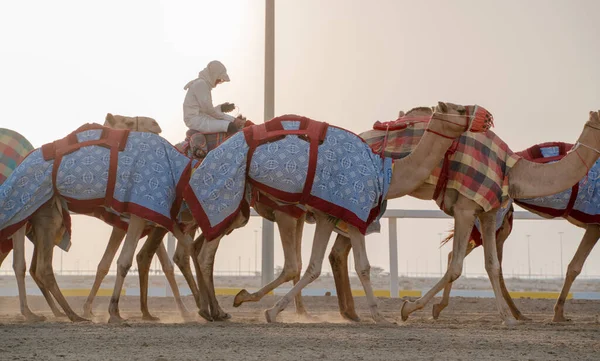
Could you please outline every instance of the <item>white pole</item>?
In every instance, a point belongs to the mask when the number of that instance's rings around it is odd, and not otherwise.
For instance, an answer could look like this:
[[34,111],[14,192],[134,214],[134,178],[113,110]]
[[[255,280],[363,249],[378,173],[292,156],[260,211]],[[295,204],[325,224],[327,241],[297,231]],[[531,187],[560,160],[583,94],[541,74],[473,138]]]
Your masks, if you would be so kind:
[[395,298],[399,297],[399,291],[398,266],[398,252],[397,229],[397,218],[389,218],[389,248],[390,270],[390,297]]
[[[173,234],[169,232],[167,238],[167,246],[168,262],[172,262],[175,250],[175,238]],[[168,283],[165,278],[165,293],[166,297],[172,297],[173,295],[172,291]]]
[[527,249],[528,267],[528,271],[529,279],[531,279],[531,269],[530,252],[530,235],[526,235],[527,239]]
[[560,266],[561,278],[564,279],[564,275],[563,260],[563,241],[562,236],[564,232],[558,232],[560,239]]
[[[264,106],[264,121],[274,118],[274,60],[275,40],[274,36],[275,28],[275,0],[265,0],[265,61]],[[274,224],[263,218],[262,227],[262,284],[263,286],[271,282],[274,278]]]
[[439,266],[440,272],[440,276],[442,276],[443,272],[442,252],[442,233],[438,233],[439,237],[439,256],[440,268]]

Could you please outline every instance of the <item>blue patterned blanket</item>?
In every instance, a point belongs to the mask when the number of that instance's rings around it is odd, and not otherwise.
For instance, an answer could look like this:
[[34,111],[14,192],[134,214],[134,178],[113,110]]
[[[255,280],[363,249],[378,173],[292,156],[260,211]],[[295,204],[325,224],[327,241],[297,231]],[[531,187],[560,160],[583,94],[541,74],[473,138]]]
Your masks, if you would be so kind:
[[[112,201],[107,205],[105,201],[110,159],[110,149],[96,145],[85,146],[78,150],[63,157],[57,171],[56,187],[58,194],[66,200],[69,210],[79,213],[96,213],[99,208],[106,213],[116,213],[125,218],[132,213],[171,230],[173,225],[173,215],[177,214],[191,165],[189,158],[182,154],[163,138],[152,133],[130,132],[124,150],[118,153],[118,165],[110,172],[116,172],[116,180]],[[22,224],[40,207],[53,197],[55,190],[52,184],[52,172],[54,160],[44,161],[41,149],[37,149],[26,158],[0,187],[0,240],[10,228],[14,231],[15,225]],[[102,130],[95,129],[76,133],[79,142],[99,139]]]
[[[288,135],[281,139],[260,145],[255,149],[246,179],[246,170],[249,147],[243,133],[237,133],[211,152],[194,172],[185,193],[185,199],[208,240],[222,234],[241,210],[247,208],[251,191],[250,187],[255,187],[277,199],[284,200],[301,195],[306,181],[309,159],[309,142],[296,135]],[[391,158],[383,159],[373,152],[359,136],[340,128],[329,126],[323,143],[319,146],[315,177],[306,205],[322,211],[358,228],[363,234],[377,217],[391,181]],[[281,122],[285,130],[294,130],[299,128],[301,122],[293,120],[298,116],[285,116],[276,119],[293,119]]]

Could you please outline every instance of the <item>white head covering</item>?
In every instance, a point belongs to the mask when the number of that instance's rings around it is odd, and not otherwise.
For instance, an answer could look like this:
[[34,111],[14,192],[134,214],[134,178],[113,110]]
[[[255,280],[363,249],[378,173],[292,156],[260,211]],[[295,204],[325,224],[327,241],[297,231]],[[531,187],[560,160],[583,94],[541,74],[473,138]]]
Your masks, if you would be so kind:
[[201,71],[199,73],[197,78],[189,82],[185,85],[184,90],[188,89],[192,83],[198,79],[204,79],[213,89],[216,85],[216,81],[220,79],[224,82],[230,81],[227,71],[224,65],[219,61],[214,60],[214,61],[209,62],[207,66]]

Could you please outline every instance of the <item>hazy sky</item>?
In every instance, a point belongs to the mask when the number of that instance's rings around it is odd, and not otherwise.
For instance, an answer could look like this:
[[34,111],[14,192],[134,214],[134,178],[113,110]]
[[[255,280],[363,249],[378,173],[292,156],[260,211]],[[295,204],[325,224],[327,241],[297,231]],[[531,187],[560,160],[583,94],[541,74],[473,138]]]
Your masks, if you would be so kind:
[[[564,1],[489,1],[485,0],[421,1],[278,0],[276,6],[276,114],[296,113],[360,132],[369,129],[374,121],[393,119],[400,109],[435,104],[438,100],[486,106],[495,116],[496,132],[516,151],[544,141],[576,141],[590,109],[600,109],[600,21],[600,2],[592,0]],[[249,119],[260,122],[263,116],[264,2],[256,0],[238,1],[96,1],[32,1],[4,1],[0,3],[0,126],[19,131],[36,146],[61,138],[85,122],[103,122],[106,113],[155,117],[164,130],[163,136],[173,143],[182,140],[186,128],[182,119],[183,86],[211,60],[220,59],[227,67],[232,81],[213,90],[214,103],[235,102]],[[526,234],[531,234],[532,272],[560,273],[558,231],[564,231],[564,267],[577,247],[583,231],[563,221],[517,221],[505,249],[504,273],[527,273]],[[450,220],[399,220],[399,271],[439,272],[438,234],[452,227]],[[72,249],[64,257],[64,269],[95,268],[109,237],[110,228],[100,221],[82,216],[74,216]],[[223,241],[216,262],[217,270],[236,269],[241,256],[242,270],[254,269],[255,232],[261,220],[255,219]],[[367,243],[371,265],[389,268],[386,220],[382,234],[369,236]],[[437,209],[434,202],[407,198],[390,202],[389,208]],[[467,259],[467,273],[485,273],[481,249]],[[586,273],[600,275],[600,250],[596,249],[587,261]],[[302,255],[307,264],[314,227],[306,226]],[[276,234],[276,265],[283,265],[282,251]],[[11,259],[2,264],[2,269],[11,269]],[[57,268],[60,258],[57,253],[54,264]]]

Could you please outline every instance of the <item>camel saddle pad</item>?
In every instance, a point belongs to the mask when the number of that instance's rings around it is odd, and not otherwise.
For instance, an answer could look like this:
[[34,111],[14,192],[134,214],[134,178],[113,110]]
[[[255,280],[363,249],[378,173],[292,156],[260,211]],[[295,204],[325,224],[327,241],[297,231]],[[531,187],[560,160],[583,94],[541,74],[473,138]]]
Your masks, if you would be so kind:
[[[190,159],[181,153],[162,137],[151,133],[131,132],[126,138],[120,151],[114,147],[103,146],[102,141],[103,134],[109,134],[104,127],[98,125],[92,129],[72,132],[67,138],[69,142],[58,141],[33,151],[14,171],[0,187],[0,238],[9,236],[57,192],[67,203],[69,210],[78,213],[93,214],[100,210],[107,209],[124,217],[133,214],[171,230],[182,200],[181,195],[189,177],[191,166]],[[51,147],[60,157],[48,160],[50,152]],[[68,152],[62,151],[56,144],[67,144]],[[107,188],[114,190],[107,195]],[[77,145],[73,144],[72,139],[76,139]],[[111,187],[110,179],[115,180]]]
[[[466,197],[476,202],[486,211],[500,207],[506,200],[508,196],[508,172],[520,158],[517,154],[513,153],[506,144],[491,131],[483,133],[466,132],[456,140],[447,152],[449,164],[445,187],[456,190]],[[428,121],[412,122],[403,129],[392,131],[371,130],[360,134],[375,153],[396,159],[400,159],[410,154],[420,141],[428,125]],[[443,159],[425,182],[429,184],[438,185],[444,162]],[[442,201],[438,199],[438,204]]]
[[[208,240],[220,235],[231,223],[238,212],[247,208],[252,191],[250,185],[279,200],[292,204],[304,204],[327,213],[356,227],[364,234],[368,225],[377,218],[391,180],[391,161],[373,153],[362,139],[349,131],[295,115],[285,115],[263,124],[245,128],[243,133],[237,133],[217,148],[210,152],[192,176],[185,192],[185,199]],[[307,184],[311,185],[306,193],[305,189]]]

